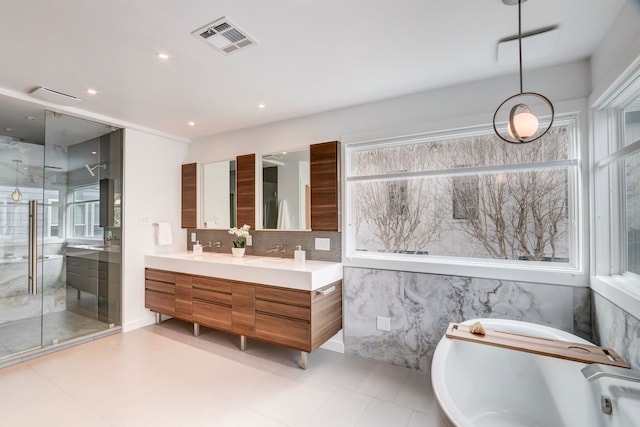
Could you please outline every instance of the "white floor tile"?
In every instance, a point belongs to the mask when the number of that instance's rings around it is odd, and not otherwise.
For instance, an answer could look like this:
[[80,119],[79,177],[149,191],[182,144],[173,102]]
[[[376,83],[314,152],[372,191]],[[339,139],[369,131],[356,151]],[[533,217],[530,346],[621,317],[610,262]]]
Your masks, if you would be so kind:
[[363,394],[345,389],[340,388],[336,388],[329,398],[316,410],[308,415],[307,419],[293,425],[297,427],[324,427],[328,426],[335,427],[346,427],[355,426],[358,421],[372,400],[372,398]]
[[193,337],[190,324],[170,321],[123,334],[117,334],[0,370],[0,424],[26,426],[91,426],[101,427],[156,426],[275,427],[410,426],[431,425],[434,403],[429,376],[395,366],[320,349],[309,356],[309,369],[303,370],[297,367],[299,352],[250,340],[248,352],[239,351],[236,336],[206,329],[201,337]]
[[410,418],[413,411],[410,409],[377,399],[373,399],[370,403],[361,417],[355,426],[362,427],[395,427],[406,426]]
[[419,372],[412,372],[407,377],[401,388],[394,403],[411,408],[418,411],[434,413],[435,409],[434,405],[435,399],[433,394],[430,376]]

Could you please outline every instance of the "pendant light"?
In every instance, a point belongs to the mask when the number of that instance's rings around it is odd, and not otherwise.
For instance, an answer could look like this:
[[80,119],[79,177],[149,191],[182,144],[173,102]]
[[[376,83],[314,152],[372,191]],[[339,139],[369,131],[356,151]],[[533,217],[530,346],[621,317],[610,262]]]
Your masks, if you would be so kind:
[[11,193],[11,198],[14,202],[18,202],[22,200],[22,194],[19,189],[18,186],[18,165],[23,162],[20,160],[13,160],[16,164],[16,187],[12,194]]
[[[528,143],[536,140],[543,136],[551,128],[554,117],[554,108],[549,99],[539,93],[523,91],[522,50],[522,32],[521,3],[527,0],[502,0],[505,5],[518,5],[518,36],[520,93],[508,98],[500,104],[493,117],[493,127],[495,132],[503,141],[515,144]],[[550,116],[548,124],[540,129],[538,117]]]

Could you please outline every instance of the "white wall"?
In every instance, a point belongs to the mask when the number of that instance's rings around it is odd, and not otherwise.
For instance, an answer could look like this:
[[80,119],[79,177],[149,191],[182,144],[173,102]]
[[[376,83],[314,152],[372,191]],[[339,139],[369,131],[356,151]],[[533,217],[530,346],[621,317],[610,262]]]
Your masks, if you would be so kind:
[[[153,323],[154,315],[144,308],[144,254],[186,250],[186,231],[181,229],[181,166],[187,155],[187,144],[136,130],[126,129],[124,147],[124,226],[123,230],[122,279],[123,304],[122,323],[124,332]],[[172,226],[172,245],[157,247],[155,239],[155,228],[152,224],[159,221],[169,221]]]
[[594,102],[604,94],[614,82],[620,78],[640,57],[640,1],[634,0],[627,0],[617,17],[599,44],[591,59],[591,71],[593,92],[591,98]]
[[[495,110],[504,99],[518,92],[518,76],[514,68],[514,74],[405,96],[252,128],[215,136],[194,142],[189,146],[188,161],[204,163],[232,158],[239,154],[255,153],[259,155],[276,151],[305,147],[311,144],[341,139],[355,135],[359,138],[389,134],[401,135],[415,131],[439,130],[476,124],[490,124]],[[537,91],[550,98],[553,103],[588,97],[591,92],[589,62],[585,60],[544,69],[529,71],[525,65],[524,80],[524,91]]]

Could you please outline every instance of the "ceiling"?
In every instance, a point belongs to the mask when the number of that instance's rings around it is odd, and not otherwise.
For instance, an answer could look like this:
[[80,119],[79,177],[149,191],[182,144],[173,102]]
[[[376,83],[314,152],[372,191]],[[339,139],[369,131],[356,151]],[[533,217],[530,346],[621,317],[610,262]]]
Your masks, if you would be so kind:
[[[518,63],[497,63],[497,41],[517,34],[517,7],[504,5],[502,0],[243,0],[135,0],[66,0],[62,2],[39,0],[0,0],[0,90],[9,95],[25,96],[39,85],[83,99],[74,108],[111,119],[117,124],[131,123],[190,141],[225,132],[431,89],[516,72]],[[525,70],[557,64],[590,57],[626,0],[530,0],[523,4],[523,32],[556,25],[560,30],[556,45],[548,55],[534,60],[525,60]],[[192,36],[191,32],[225,15],[258,43],[228,56]],[[0,115],[7,114],[22,123],[27,112],[4,106],[5,97],[0,100]],[[0,129],[19,126],[0,117]],[[170,59],[160,60],[155,53],[166,52]],[[85,93],[90,87],[99,91],[95,96]]]

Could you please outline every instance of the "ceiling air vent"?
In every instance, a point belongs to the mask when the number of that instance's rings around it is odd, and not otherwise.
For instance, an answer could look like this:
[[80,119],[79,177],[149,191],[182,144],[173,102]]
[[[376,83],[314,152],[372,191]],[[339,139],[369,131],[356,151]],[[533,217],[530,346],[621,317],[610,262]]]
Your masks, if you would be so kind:
[[35,98],[60,105],[67,106],[74,105],[82,99],[72,95],[67,94],[44,87],[41,86],[31,91],[29,95]]
[[256,40],[252,38],[244,31],[226,17],[222,17],[211,23],[192,32],[191,34],[226,54],[229,54],[257,44]]

